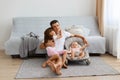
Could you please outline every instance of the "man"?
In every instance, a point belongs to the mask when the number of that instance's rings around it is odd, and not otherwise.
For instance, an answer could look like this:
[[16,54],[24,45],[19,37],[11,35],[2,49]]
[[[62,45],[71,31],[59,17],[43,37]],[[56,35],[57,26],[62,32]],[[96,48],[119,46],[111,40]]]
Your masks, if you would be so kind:
[[[57,36],[57,38],[55,40],[55,47],[56,51],[59,51],[57,52],[64,50],[64,43],[66,38],[69,37],[78,37],[82,39],[84,43],[86,43],[86,48],[88,46],[88,42],[87,41],[83,36],[79,35],[75,35],[65,31],[60,28],[60,23],[56,20],[52,20],[50,23],[51,28],[54,30]],[[67,68],[67,66],[65,64],[67,53],[68,52],[64,52],[63,55],[64,53],[62,61],[63,59],[62,63],[63,61],[63,67]],[[42,44],[41,43],[40,48],[44,48],[44,44]],[[85,47],[83,46],[82,48],[84,49]]]
[[[58,37],[59,38],[55,39],[55,49],[58,51],[64,50],[64,43],[66,38],[69,37],[78,37],[82,39],[84,43],[86,43],[86,48],[88,46],[88,42],[87,41],[82,35],[78,35],[72,34],[61,29],[60,24],[58,20],[52,20],[50,23],[51,28],[53,29]],[[65,64],[67,54],[63,56],[63,61]],[[85,47],[83,46],[82,48],[84,49]]]

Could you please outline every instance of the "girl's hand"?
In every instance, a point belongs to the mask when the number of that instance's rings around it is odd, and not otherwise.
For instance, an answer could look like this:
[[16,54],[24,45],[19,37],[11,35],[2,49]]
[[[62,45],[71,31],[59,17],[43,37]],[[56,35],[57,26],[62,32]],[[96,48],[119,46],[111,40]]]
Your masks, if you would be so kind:
[[62,31],[60,30],[57,34],[57,38],[60,39],[58,38],[62,38]]

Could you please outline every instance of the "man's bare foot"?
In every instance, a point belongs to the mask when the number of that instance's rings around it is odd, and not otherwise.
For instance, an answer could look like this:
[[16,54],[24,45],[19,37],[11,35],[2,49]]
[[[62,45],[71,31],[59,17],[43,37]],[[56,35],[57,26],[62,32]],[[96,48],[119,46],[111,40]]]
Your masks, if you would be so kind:
[[51,62],[48,62],[48,65],[54,73],[56,70],[55,71],[55,66],[53,62],[49,61]]
[[66,64],[62,64],[64,65],[62,67],[66,69],[68,68]]

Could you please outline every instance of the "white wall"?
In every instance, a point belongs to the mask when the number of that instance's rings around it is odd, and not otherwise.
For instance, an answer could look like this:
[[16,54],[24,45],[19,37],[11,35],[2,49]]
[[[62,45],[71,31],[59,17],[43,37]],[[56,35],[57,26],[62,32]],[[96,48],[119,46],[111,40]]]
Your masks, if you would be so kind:
[[95,16],[96,2],[96,0],[0,0],[0,49],[4,49],[4,42],[9,39],[10,34],[12,26],[12,18],[15,17],[25,17],[23,16],[27,17],[48,16],[87,16],[85,15],[89,16],[90,15]]

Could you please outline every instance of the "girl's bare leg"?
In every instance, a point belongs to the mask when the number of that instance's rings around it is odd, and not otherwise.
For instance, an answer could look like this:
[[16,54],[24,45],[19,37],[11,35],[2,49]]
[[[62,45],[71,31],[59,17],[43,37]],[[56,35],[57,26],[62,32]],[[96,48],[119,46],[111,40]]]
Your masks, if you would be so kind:
[[67,65],[65,64],[67,55],[67,51],[64,51],[62,59],[62,63],[64,68],[67,68]]
[[42,67],[45,68],[50,61],[54,61],[55,59],[59,57],[59,55],[54,55],[52,56],[46,61],[42,64]]
[[56,71],[56,74],[61,75],[62,73],[61,74],[62,63],[62,59],[59,55],[59,57],[56,61],[55,67]]
[[61,74],[62,62],[62,58],[58,55],[54,55],[54,57],[49,59],[52,61],[53,59],[55,61],[54,64],[53,63],[51,69],[53,69],[53,72],[54,70],[56,74],[61,75],[62,73]]
[[61,75],[62,74],[61,69],[61,65],[58,65],[56,68],[56,74]]
[[54,73],[55,71],[56,73],[55,64],[55,63],[50,61],[48,64],[48,65]]
[[58,55],[53,55],[53,56],[49,58],[46,62],[43,63],[42,67],[46,67],[47,64],[51,69],[52,71],[59,75],[63,74],[61,73],[62,61],[61,57]]
[[61,72],[62,62],[62,58],[59,56],[55,56],[57,57],[54,57],[54,60],[53,58],[49,60],[51,61],[48,61],[48,64],[52,71],[59,75],[63,74]]

